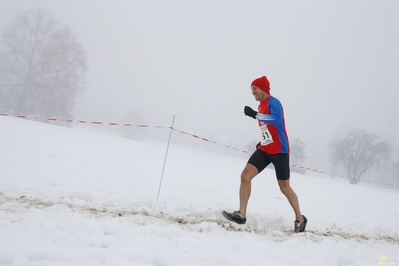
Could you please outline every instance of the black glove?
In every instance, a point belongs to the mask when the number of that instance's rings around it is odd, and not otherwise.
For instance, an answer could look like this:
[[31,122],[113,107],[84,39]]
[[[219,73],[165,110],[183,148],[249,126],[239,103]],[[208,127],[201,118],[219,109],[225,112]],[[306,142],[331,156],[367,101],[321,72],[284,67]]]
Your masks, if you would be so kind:
[[247,106],[245,106],[244,109],[245,116],[246,115],[255,119],[256,119],[257,112],[252,109],[251,107]]

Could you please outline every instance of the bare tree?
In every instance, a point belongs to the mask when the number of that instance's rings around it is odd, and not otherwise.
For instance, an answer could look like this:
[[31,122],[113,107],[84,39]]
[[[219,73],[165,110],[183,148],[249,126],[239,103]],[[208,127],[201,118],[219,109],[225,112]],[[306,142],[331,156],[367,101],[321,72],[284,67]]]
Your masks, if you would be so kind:
[[55,19],[47,12],[40,9],[24,11],[18,14],[13,22],[5,26],[2,32],[0,42],[0,94],[2,98],[0,102],[0,108],[18,114],[30,114],[50,116],[68,117],[73,109],[76,98],[84,89],[87,67],[86,52],[78,42],[72,30],[67,27],[59,27]]
[[345,168],[350,179],[350,183],[355,184],[358,182],[362,174],[369,170],[373,169],[380,161],[389,158],[392,149],[388,143],[384,141],[379,141],[380,138],[376,135],[369,132],[363,129],[355,129],[349,133],[345,139],[339,139],[335,140],[330,144],[332,161],[334,165],[341,165]]
[[298,138],[292,138],[294,139],[290,140],[290,147],[291,151],[290,152],[290,161],[295,164],[299,164],[305,161],[306,159],[306,157],[304,152],[306,144],[300,139]]
[[290,162],[296,165],[296,167],[291,168],[292,171],[300,173],[305,173],[305,169],[298,166],[306,160],[305,152],[305,148],[306,144],[300,139],[298,138],[294,138],[290,140]]
[[396,157],[396,161],[392,161],[390,165],[389,164],[388,169],[393,177],[395,182],[396,182],[396,187],[398,190],[399,180],[399,150],[397,150]]

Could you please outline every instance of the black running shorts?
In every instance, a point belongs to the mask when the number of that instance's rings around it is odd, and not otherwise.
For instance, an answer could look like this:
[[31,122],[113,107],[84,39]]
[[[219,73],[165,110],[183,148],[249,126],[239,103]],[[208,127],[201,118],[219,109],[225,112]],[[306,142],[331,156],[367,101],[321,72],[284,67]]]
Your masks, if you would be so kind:
[[290,154],[269,154],[258,149],[257,149],[248,160],[248,164],[252,164],[253,165],[257,168],[259,173],[263,171],[270,163],[272,163],[275,169],[277,179],[280,180],[287,180],[290,178],[289,155]]

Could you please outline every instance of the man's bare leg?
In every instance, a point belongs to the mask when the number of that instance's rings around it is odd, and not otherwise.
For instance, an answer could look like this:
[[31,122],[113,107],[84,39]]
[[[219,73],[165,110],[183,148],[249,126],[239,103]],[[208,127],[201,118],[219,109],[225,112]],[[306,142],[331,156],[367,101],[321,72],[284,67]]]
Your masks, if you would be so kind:
[[303,217],[300,210],[299,202],[298,198],[296,194],[291,187],[290,184],[289,180],[278,180],[278,184],[282,193],[286,196],[290,204],[293,209],[295,214],[296,220],[302,221],[303,219]]
[[255,166],[251,164],[247,164],[241,174],[241,183],[239,193],[240,204],[239,211],[242,217],[245,218],[246,216],[246,212],[248,203],[251,193],[251,182],[254,177],[258,174],[258,170]]

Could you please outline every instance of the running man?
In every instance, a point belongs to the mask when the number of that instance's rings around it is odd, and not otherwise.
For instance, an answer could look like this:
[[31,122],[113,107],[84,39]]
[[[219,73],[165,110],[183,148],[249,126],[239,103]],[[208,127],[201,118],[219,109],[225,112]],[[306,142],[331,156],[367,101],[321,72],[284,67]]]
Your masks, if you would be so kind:
[[222,214],[229,220],[241,224],[246,224],[247,207],[251,192],[251,183],[252,179],[265,169],[271,162],[274,166],[277,179],[281,191],[287,198],[295,214],[294,229],[296,233],[305,231],[307,223],[307,218],[301,214],[298,198],[296,194],[290,186],[290,177],[289,154],[290,150],[288,138],[286,131],[283,108],[279,100],[270,95],[270,84],[266,76],[263,76],[254,80],[251,85],[252,93],[256,101],[259,101],[258,112],[245,105],[244,114],[258,120],[258,124],[261,132],[261,141],[258,143],[256,151],[252,154],[241,174],[241,182],[239,192],[239,197],[240,203],[239,210],[230,213],[223,210]]

